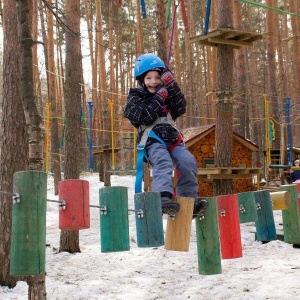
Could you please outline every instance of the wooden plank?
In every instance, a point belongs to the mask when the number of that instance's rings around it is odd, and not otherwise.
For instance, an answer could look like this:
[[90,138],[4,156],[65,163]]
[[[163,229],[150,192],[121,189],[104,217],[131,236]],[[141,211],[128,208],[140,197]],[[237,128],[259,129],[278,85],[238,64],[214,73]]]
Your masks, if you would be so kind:
[[232,169],[232,174],[249,174],[249,170],[247,169]]
[[[199,41],[199,45],[209,46],[213,47],[217,47],[217,44],[206,41]],[[237,49],[240,47],[236,47]]]
[[251,43],[255,43],[254,42],[262,39],[262,35],[256,35],[258,36],[254,36],[249,40]]
[[114,152],[115,153],[121,150],[121,148],[113,148],[115,149],[109,148],[104,148],[106,149],[101,149],[95,150],[94,149],[93,154],[96,155],[103,153],[111,153],[113,150]]
[[251,41],[252,37],[253,37],[251,33],[245,33],[239,36],[238,37],[239,40],[242,41],[244,40]]
[[208,174],[207,177],[207,179],[250,179],[253,177],[249,174]]
[[198,175],[202,175],[213,174],[219,174],[222,172],[218,169],[198,169]]
[[248,47],[252,46],[252,43],[243,41],[239,41],[231,39],[226,39],[214,37],[213,38],[209,38],[208,41],[212,43],[222,44],[231,45],[240,46],[244,46]]
[[233,31],[229,31],[231,32],[222,33],[220,37],[221,38],[227,39],[231,39],[237,36],[237,33]]

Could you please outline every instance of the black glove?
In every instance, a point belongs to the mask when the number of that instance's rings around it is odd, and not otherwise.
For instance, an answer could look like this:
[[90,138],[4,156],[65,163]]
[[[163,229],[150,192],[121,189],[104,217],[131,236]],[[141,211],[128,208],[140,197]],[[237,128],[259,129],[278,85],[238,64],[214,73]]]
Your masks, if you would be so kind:
[[172,73],[169,69],[165,68],[162,72],[161,77],[161,79],[165,86],[167,88],[175,82],[175,79]]
[[167,99],[168,95],[168,92],[166,88],[162,85],[158,85],[156,88],[156,94],[161,102],[163,102]]

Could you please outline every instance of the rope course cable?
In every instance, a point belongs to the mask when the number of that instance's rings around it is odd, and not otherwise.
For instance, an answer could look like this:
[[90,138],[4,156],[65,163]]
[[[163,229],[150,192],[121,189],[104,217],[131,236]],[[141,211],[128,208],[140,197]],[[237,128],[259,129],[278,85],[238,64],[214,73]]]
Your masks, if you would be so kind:
[[253,1],[247,0],[238,0],[241,2],[255,6],[271,10],[275,11],[282,14],[286,14],[297,17],[300,17],[300,14],[295,13],[287,11],[277,8],[269,6],[263,4],[257,3]]

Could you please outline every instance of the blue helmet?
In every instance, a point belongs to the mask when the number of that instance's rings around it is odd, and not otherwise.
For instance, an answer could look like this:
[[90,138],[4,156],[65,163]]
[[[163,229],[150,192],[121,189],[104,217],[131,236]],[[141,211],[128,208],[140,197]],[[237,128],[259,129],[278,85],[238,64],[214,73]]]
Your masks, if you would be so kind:
[[161,69],[161,70],[165,68],[165,65],[163,61],[157,56],[153,54],[149,53],[148,54],[144,54],[138,57],[136,60],[134,68],[134,76],[136,80],[137,80],[139,76],[146,72],[157,68]]

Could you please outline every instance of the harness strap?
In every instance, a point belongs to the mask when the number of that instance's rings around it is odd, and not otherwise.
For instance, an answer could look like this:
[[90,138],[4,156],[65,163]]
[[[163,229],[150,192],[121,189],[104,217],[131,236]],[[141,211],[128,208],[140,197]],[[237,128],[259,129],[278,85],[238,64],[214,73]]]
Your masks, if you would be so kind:
[[[135,186],[135,193],[139,193],[142,192],[143,171],[144,171],[143,168],[144,159],[145,157],[148,161],[148,157],[145,149],[145,145],[140,144],[136,146],[138,151],[136,167],[137,168]],[[166,143],[151,130],[147,138],[150,137],[158,140],[166,149],[167,147]]]
[[182,137],[180,133],[178,133],[178,140],[174,143],[167,147],[167,144],[159,137],[152,130],[155,125],[161,123],[168,123],[165,121],[167,117],[157,119],[151,126],[145,128],[144,132],[139,144],[137,146],[138,153],[137,157],[137,161],[136,168],[137,168],[135,185],[135,193],[139,193],[142,192],[143,170],[144,172],[143,167],[144,158],[148,159],[147,154],[145,149],[145,145],[149,137],[153,138],[157,140],[170,152],[182,141]]

